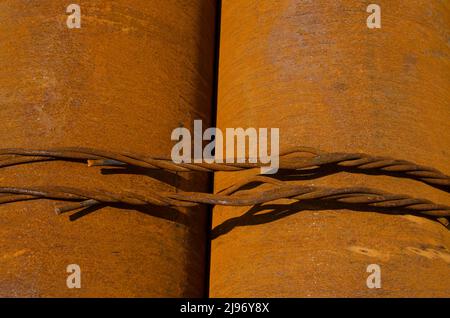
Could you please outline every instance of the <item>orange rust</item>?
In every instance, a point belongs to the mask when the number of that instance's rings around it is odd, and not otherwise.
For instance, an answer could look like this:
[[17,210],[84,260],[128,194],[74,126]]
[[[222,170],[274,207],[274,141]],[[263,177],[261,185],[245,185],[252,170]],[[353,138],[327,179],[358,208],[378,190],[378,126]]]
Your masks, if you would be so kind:
[[[10,0],[1,2],[0,19],[0,93],[2,104],[0,108],[0,147],[48,148],[53,147],[95,147],[107,150],[147,153],[159,156],[170,154],[172,130],[181,124],[188,127],[199,117],[209,124],[213,76],[214,2],[206,0],[185,2],[170,0],[102,1],[98,0],[78,1],[82,15],[81,29],[67,29],[66,1],[43,0],[35,2]],[[139,211],[108,207],[72,222],[64,217],[54,217],[54,201],[12,203],[0,207],[0,296],[50,297],[135,296],[196,297],[204,294],[205,209],[187,209],[180,212],[157,207]],[[135,189],[145,193],[146,189],[173,191],[177,189],[207,191],[207,177],[203,175],[163,174],[158,172],[146,174],[101,174],[99,169],[73,163],[51,161],[3,168],[0,174],[1,186],[34,186],[61,185],[77,187],[96,186],[111,189]],[[67,289],[66,284],[66,267],[73,263],[81,266],[81,289]]]
[[[448,175],[450,164],[450,115],[449,50],[446,31],[450,20],[450,3],[440,1],[376,1],[382,7],[382,29],[368,29],[366,23],[368,2],[314,0],[249,1],[227,0],[222,5],[217,127],[280,127],[280,150],[301,144],[317,147],[330,151],[361,152],[404,159],[435,167]],[[450,297],[450,232],[435,221],[422,218],[333,209],[317,206],[271,204],[257,209],[218,206],[214,208],[210,295],[216,297],[317,296],[391,297],[420,296]],[[450,202],[448,194],[413,180],[340,172],[317,179],[297,182],[322,186],[366,186],[425,198],[445,204]],[[250,176],[252,171],[220,172],[215,174],[215,187],[218,191]],[[382,289],[369,289],[366,285],[368,264],[380,264],[382,276]]]

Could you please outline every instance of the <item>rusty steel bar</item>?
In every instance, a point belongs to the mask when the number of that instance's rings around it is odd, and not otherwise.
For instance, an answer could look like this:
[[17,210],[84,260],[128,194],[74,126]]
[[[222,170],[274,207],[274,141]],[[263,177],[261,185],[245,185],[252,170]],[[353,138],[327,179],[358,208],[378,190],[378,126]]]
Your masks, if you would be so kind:
[[[144,194],[140,194],[128,191],[113,192],[102,190],[89,190],[58,186],[48,187],[15,188],[9,187],[0,187],[0,204],[36,199],[45,199],[75,201],[81,201],[67,206],[57,207],[56,212],[61,213],[93,206],[101,203],[110,205],[121,203],[136,206],[142,206],[151,205],[177,207],[192,207],[200,203],[204,204],[230,206],[251,206],[283,199],[290,199],[300,201],[321,200],[363,205],[388,209],[392,213],[404,214],[406,210],[407,212],[425,216],[442,217],[450,216],[450,206],[436,204],[428,200],[401,194],[392,194],[384,191],[363,187],[330,188],[307,185],[295,185],[267,177],[255,177],[234,185],[216,194],[193,192],[179,192],[175,193],[150,191]],[[269,185],[270,189],[240,191],[240,189],[255,183],[262,185]]]
[[[0,149],[0,168],[13,165],[39,161],[62,159],[88,160],[89,166],[121,166],[128,165],[151,169],[158,169],[177,172],[184,172],[197,171],[204,172],[227,171],[237,171],[261,167],[260,163],[175,163],[170,159],[155,158],[132,153],[119,153],[97,149],[73,148],[40,150],[34,149]],[[309,147],[295,147],[280,153],[280,169],[302,169],[314,167],[323,167],[327,165],[334,165],[344,170],[357,171],[376,171],[382,174],[396,173],[403,177],[413,178],[437,186],[445,186],[447,191],[450,184],[450,176],[446,175],[438,170],[431,167],[416,164],[406,160],[400,160],[382,156],[374,156],[362,153],[329,153]],[[293,157],[297,155],[306,153],[312,155],[308,157]]]

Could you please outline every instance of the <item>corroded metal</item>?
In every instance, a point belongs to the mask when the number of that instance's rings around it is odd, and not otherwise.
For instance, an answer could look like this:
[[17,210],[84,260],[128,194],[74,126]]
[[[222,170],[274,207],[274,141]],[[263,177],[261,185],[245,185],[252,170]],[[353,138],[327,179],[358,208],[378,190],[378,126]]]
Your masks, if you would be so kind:
[[[346,0],[338,1],[314,0],[247,1],[227,0],[222,5],[217,125],[222,131],[228,127],[280,127],[280,149],[288,149],[299,144],[313,145],[331,152],[356,152],[397,158],[434,167],[448,175],[450,164],[450,121],[449,51],[447,31],[450,20],[450,3],[445,1],[398,1],[380,0],[375,3],[381,7],[381,29],[369,29],[365,23],[370,14],[366,10],[370,2]],[[210,294],[214,297],[445,297],[450,296],[450,232],[432,220],[408,215],[391,215],[371,212],[355,213],[353,208],[321,202],[308,206],[287,206],[270,204],[255,208],[216,206],[213,211]],[[450,205],[448,193],[405,178],[392,178],[380,175],[350,173],[344,169],[336,173],[320,173],[308,182],[316,186],[335,187],[362,186],[423,198]],[[216,190],[225,188],[254,175],[255,171],[217,172],[214,179]],[[381,269],[382,287],[371,289],[366,285],[369,264],[378,264]],[[300,181],[290,178],[294,184],[303,184],[309,177],[302,174]]]
[[[128,165],[151,169],[157,169],[178,172],[198,171],[203,172],[228,171],[236,171],[257,168],[263,165],[259,163],[176,163],[169,158],[164,159],[133,153],[124,153],[88,148],[73,148],[40,150],[34,149],[0,149],[0,167],[46,160],[66,159],[86,160],[90,166],[121,166]],[[340,152],[328,153],[316,148],[299,146],[280,152],[279,163],[279,169],[300,169],[316,167],[329,167],[333,165],[338,168],[352,172],[377,172],[381,174],[392,174],[417,179],[435,186],[445,186],[447,190],[450,185],[450,176],[446,175],[435,168],[416,164],[406,160],[400,160],[383,156],[375,156],[362,153],[344,153]]]
[[[68,206],[56,207],[56,212],[61,213],[102,204],[114,205],[120,203],[136,206],[146,206],[151,205],[175,207],[193,207],[198,203],[214,205],[233,206],[248,206],[257,205],[283,199],[290,199],[300,201],[309,201],[313,200],[332,201],[381,208],[383,212],[398,214],[411,213],[424,216],[443,217],[450,216],[450,206],[436,204],[428,200],[400,194],[392,194],[387,192],[369,188],[361,187],[333,188],[302,185],[294,185],[267,177],[254,177],[215,194],[195,192],[176,192],[178,193],[149,191],[145,194],[140,194],[128,191],[113,192],[97,189],[91,190],[57,186],[47,187],[16,188],[0,187],[0,204],[38,199],[45,199],[75,201],[79,201]],[[269,189],[240,191],[240,189],[255,183],[269,185]]]
[[[157,0],[74,1],[81,7],[81,29],[67,29],[69,14],[65,11],[71,2],[59,0],[1,1],[0,20],[0,122],[0,148],[61,148],[71,146],[84,146],[165,155],[171,148],[170,132],[180,124],[187,126],[200,116],[206,124],[210,124],[214,66],[215,2],[208,0],[189,1]],[[170,216],[169,221],[147,215],[169,215],[164,207],[156,206],[131,211],[121,206],[106,207],[100,212],[72,223],[68,218],[56,218],[52,210],[53,202],[46,200],[0,205],[0,297],[200,297],[205,295],[207,211],[201,208],[185,208],[183,222]],[[11,187],[59,185],[83,189],[89,187],[114,189],[116,185],[144,192],[153,190],[176,191],[179,187],[206,192],[209,186],[208,176],[180,174],[161,181],[136,174],[103,176],[73,162],[37,162],[32,165],[17,165],[5,167],[0,173],[1,185]],[[69,273],[65,270],[69,264],[78,264],[81,269],[81,288],[69,289],[66,282]],[[24,158],[12,157],[10,162],[20,163]],[[28,158],[24,161],[42,161],[42,157]]]

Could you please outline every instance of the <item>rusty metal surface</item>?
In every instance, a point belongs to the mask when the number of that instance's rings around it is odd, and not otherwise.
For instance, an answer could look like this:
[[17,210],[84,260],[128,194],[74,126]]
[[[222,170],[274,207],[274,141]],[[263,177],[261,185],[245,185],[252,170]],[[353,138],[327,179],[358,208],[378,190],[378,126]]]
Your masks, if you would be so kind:
[[[382,9],[382,29],[370,30],[366,25],[368,2],[283,0],[279,1],[227,0],[222,5],[217,125],[221,129],[228,127],[280,127],[280,149],[288,149],[299,144],[313,145],[331,152],[356,152],[382,156],[386,155],[414,162],[423,162],[449,175],[450,153],[449,65],[448,28],[450,21],[450,3],[440,1],[377,1]],[[282,206],[269,204],[254,208],[220,206],[214,207],[210,295],[214,297],[316,296],[393,297],[417,296],[440,297],[450,295],[450,234],[442,225],[427,219],[411,216],[389,215],[370,212],[358,213],[338,205],[319,204],[312,206]],[[450,201],[448,194],[411,180],[338,171],[330,174],[304,177],[300,184],[330,187],[368,187],[425,198],[448,205]],[[238,172],[215,172],[216,191],[251,178],[256,172],[247,170]],[[382,289],[369,289],[366,285],[368,264],[380,264],[382,276]]]
[[[77,1],[82,11],[81,29],[67,29],[67,1],[43,0],[38,1],[8,0],[0,3],[0,122],[0,147],[42,148],[80,146],[153,154],[159,156],[169,154],[172,144],[169,133],[181,124],[187,127],[200,116],[207,125],[210,119],[213,63],[214,27],[214,3],[208,0],[192,1],[157,0]],[[99,296],[130,297],[163,296],[167,297],[190,296],[195,297],[204,295],[205,209],[185,209],[183,218],[160,207],[132,210],[121,207],[109,207],[72,222],[66,218],[56,218],[52,210],[54,202],[42,200],[0,206],[0,296],[52,297]],[[143,192],[153,189],[174,192],[176,188],[207,191],[207,177],[203,175],[182,175],[170,177],[155,173],[152,178],[137,174],[114,174],[102,175],[76,163],[53,161],[6,167],[0,171],[0,184],[16,187],[32,184],[36,186],[58,185],[83,189],[88,186],[104,187],[113,190],[118,186]],[[80,289],[68,289],[66,285],[68,264],[79,264],[82,272]]]

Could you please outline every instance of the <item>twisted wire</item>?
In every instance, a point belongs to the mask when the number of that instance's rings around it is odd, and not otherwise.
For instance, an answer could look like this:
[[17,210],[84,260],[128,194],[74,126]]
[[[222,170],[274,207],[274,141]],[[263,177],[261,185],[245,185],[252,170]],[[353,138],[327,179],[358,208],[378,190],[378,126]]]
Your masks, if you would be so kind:
[[[194,171],[203,172],[228,171],[236,171],[262,167],[261,163],[240,162],[232,163],[175,163],[171,159],[150,157],[137,154],[124,152],[120,153],[90,148],[58,148],[45,150],[11,148],[9,149],[0,149],[0,168],[13,165],[40,161],[55,160],[86,160],[89,166],[134,166],[149,169],[157,169],[175,172],[190,172]],[[325,152],[311,147],[294,147],[279,154],[279,169],[296,170],[323,166],[332,164],[345,169],[354,169],[364,171],[374,171],[384,174],[395,173],[400,176],[413,178],[432,185],[450,187],[450,176],[449,176],[434,168],[422,165],[418,165],[409,161],[380,156],[374,156],[362,153]]]
[[[402,210],[412,213],[430,217],[441,218],[450,216],[450,206],[434,203],[429,200],[401,194],[393,194],[375,189],[363,187],[355,187],[335,188],[305,185],[297,185],[267,177],[257,176],[234,185],[215,194],[198,192],[165,192],[149,191],[144,194],[127,191],[112,192],[101,190],[90,190],[56,186],[52,187],[38,187],[24,188],[0,187],[0,204],[22,201],[42,199],[61,200],[70,202],[55,209],[58,214],[101,204],[112,205],[119,203],[135,206],[151,205],[175,207],[191,207],[200,204],[235,206],[250,206],[283,199],[290,199],[298,201],[308,201],[312,200],[327,201],[333,201],[350,204],[355,204],[386,209],[392,214],[403,214]],[[256,183],[254,188],[246,190],[241,189]],[[266,189],[257,189],[263,185]]]

